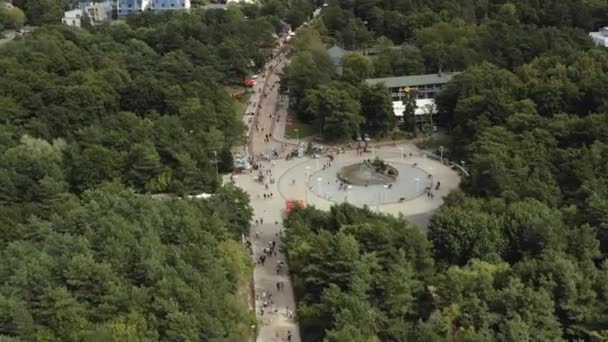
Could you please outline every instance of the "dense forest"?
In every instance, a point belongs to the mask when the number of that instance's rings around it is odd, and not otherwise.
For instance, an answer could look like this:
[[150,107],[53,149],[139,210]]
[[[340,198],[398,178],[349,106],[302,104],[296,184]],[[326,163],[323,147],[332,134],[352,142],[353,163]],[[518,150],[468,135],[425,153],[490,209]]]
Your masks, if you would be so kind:
[[[87,191],[79,198],[67,194],[45,204],[52,213],[50,219],[32,218],[26,223],[13,226],[11,231],[2,231],[0,276],[3,280],[0,290],[0,336],[18,338],[14,340],[0,338],[4,341],[198,341],[204,340],[241,342],[247,338],[253,318],[240,292],[249,279],[251,263],[240,243],[240,233],[248,224],[251,212],[246,198],[235,189],[223,188],[218,195],[207,201],[170,200],[160,201],[134,194],[117,184],[107,184],[96,190]],[[243,199],[239,204],[234,200],[238,195]]]
[[[608,5],[601,1],[401,1],[394,2],[366,1],[331,1],[311,29],[326,46],[336,43],[353,51],[345,57],[343,74],[329,73],[324,77],[301,78],[306,63],[292,64],[284,77],[288,88],[296,97],[295,108],[304,119],[315,92],[330,93],[327,88],[340,82],[337,89],[349,93],[350,87],[361,87],[361,77],[397,76],[451,70],[462,71],[437,98],[441,121],[449,135],[449,158],[463,161],[471,176],[464,178],[461,191],[451,193],[433,216],[426,236],[402,220],[343,205],[336,206],[328,213],[309,208],[295,211],[286,218],[288,254],[300,307],[299,312],[305,341],[542,341],[581,340],[603,341],[608,339],[608,153],[608,50],[594,47],[586,33],[608,23]],[[320,49],[302,48],[295,58],[311,56],[317,63],[308,63],[310,69],[319,71],[330,57]],[[367,125],[368,120],[358,109],[355,125]]]
[[[299,31],[282,85],[300,119],[318,124],[326,139],[347,140],[361,128],[379,137],[395,133],[396,124],[386,88],[365,86],[364,78],[464,70],[437,99],[442,123],[451,135],[446,156],[464,161],[470,175],[433,216],[427,235],[403,220],[340,204],[327,213],[311,208],[294,210],[285,220],[287,250],[295,289],[299,300],[298,315],[305,341],[544,341],[608,339],[608,88],[608,51],[593,47],[586,33],[608,23],[608,6],[604,0],[546,1],[463,0],[331,1],[312,25]],[[44,26],[0,48],[0,277],[0,341],[244,341],[254,320],[243,300],[252,269],[239,238],[248,231],[252,213],[247,195],[232,186],[220,186],[216,172],[232,168],[230,149],[244,141],[238,103],[230,91],[265,62],[283,20],[295,28],[305,22],[319,2],[266,0],[259,5],[230,6],[227,10],[135,15],[122,22],[78,29],[55,26],[70,1],[16,0],[30,24]],[[187,193],[215,192],[209,200],[154,199],[143,193]],[[337,72],[325,49],[336,43],[348,49],[342,74]],[[25,21],[21,12],[1,10],[0,25],[17,28]]]
[[582,339],[601,341],[607,339],[608,295],[608,265],[602,260],[595,228],[585,225],[563,223],[561,211],[548,207],[533,198],[509,202],[503,198],[479,199],[456,193],[449,196],[447,204],[434,215],[428,236],[402,218],[381,215],[345,204],[334,206],[329,213],[310,208],[293,211],[286,219],[287,233],[286,241],[293,283],[299,303],[298,312],[304,341],[358,342],[377,341],[554,341]]
[[[226,170],[232,168],[229,149],[243,141],[243,126],[234,100],[224,87],[237,82],[250,73],[249,64],[261,65],[265,57],[260,46],[271,43],[274,26],[264,19],[244,21],[242,13],[235,11],[209,11],[194,15],[158,16],[147,14],[131,19],[129,23],[104,26],[96,33],[59,27],[44,27],[0,50],[0,64],[4,72],[0,85],[0,102],[3,109],[2,122],[4,135],[1,163],[9,173],[3,176],[1,191],[6,199],[29,202],[41,197],[41,181],[56,184],[53,188],[59,192],[70,191],[77,193],[109,180],[117,179],[139,191],[187,193],[197,191],[212,191],[217,185],[214,162],[214,152],[220,157],[218,168]],[[52,165],[42,165],[38,172],[29,172],[27,158],[36,158],[25,147],[31,140],[27,136],[41,139],[61,156],[61,160],[49,160],[57,170],[51,172]]]
[[[241,242],[242,233],[247,235],[252,214],[247,194],[229,185],[220,186],[216,165],[220,173],[232,169],[231,148],[243,143],[242,104],[232,96],[245,77],[254,73],[266,60],[282,23],[274,14],[245,15],[237,5],[228,9],[186,13],[142,14],[122,22],[80,29],[48,24],[0,48],[0,228],[0,341],[243,341],[250,337],[255,320],[246,303],[251,279],[251,262]],[[205,200],[177,199],[181,195],[212,191],[214,196]],[[148,194],[171,193],[178,197],[161,200]],[[33,6],[48,2],[29,2]]]
[[[605,93],[604,71],[581,73],[585,58],[592,58],[595,65],[601,64],[604,53],[594,49],[587,32],[608,23],[608,4],[601,1],[545,1],[532,3],[528,1],[418,1],[408,0],[384,2],[374,0],[356,1],[331,0],[323,9],[322,16],[307,30],[300,32],[300,43],[295,45],[295,55],[283,78],[285,90],[289,90],[292,108],[301,120],[319,127],[324,137],[335,140],[344,140],[360,130],[382,137],[394,132],[397,123],[390,119],[390,108],[378,101],[377,96],[369,94],[361,80],[369,78],[455,71],[461,71],[487,63],[501,70],[505,69],[523,78],[518,97],[530,97],[538,102],[552,92],[546,103],[537,103],[539,115],[554,114],[562,110],[574,111],[578,115],[602,110],[600,97]],[[325,50],[335,43],[350,51],[343,60],[343,72],[338,74]],[[324,94],[340,94],[339,98],[348,98],[341,102],[328,97],[320,99],[317,92]],[[573,64],[577,70],[558,74],[561,66]],[[453,112],[454,102],[444,103],[443,112]],[[444,125],[449,125],[452,116],[440,118]],[[363,104],[375,103],[373,107],[366,111]],[[335,127],[334,121],[346,123],[343,127]],[[400,130],[411,131],[406,123]]]
[[26,19],[25,15],[23,11],[17,7],[9,6],[9,3],[0,2],[0,39],[2,39],[2,32],[6,29],[18,29],[22,27]]

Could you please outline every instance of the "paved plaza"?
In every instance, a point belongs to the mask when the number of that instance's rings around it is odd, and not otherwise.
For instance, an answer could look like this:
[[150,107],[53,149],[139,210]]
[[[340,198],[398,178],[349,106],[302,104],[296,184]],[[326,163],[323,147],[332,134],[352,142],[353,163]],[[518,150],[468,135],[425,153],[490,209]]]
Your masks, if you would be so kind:
[[[407,216],[429,213],[443,203],[443,197],[451,190],[458,187],[460,179],[458,174],[448,166],[436,160],[427,157],[413,145],[405,144],[398,147],[386,147],[376,148],[373,154],[369,152],[362,155],[357,155],[356,151],[349,151],[342,155],[335,156],[331,167],[323,169],[323,165],[329,162],[327,158],[313,159],[309,158],[286,162],[282,161],[275,162],[277,171],[282,170],[278,180],[278,190],[283,200],[302,200],[310,205],[326,210],[333,204],[347,202],[359,207],[367,206],[380,212]],[[399,170],[399,175],[390,190],[386,185],[353,186],[340,190],[340,182],[337,177],[338,170],[345,166],[371,159],[377,156]],[[427,190],[430,186],[432,197],[428,196]],[[438,182],[440,186],[436,189]]]

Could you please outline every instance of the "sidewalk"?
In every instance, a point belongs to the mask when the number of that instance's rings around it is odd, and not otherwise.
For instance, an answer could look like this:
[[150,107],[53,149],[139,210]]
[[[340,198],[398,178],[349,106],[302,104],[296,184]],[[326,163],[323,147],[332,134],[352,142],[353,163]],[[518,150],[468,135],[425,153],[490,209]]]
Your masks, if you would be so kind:
[[[250,195],[252,208],[254,209],[254,220],[264,221],[252,227],[250,237],[253,253],[253,259],[256,265],[254,270],[255,302],[256,315],[260,323],[257,342],[288,341],[288,335],[291,342],[301,342],[298,324],[294,318],[297,312],[295,299],[289,273],[286,257],[282,252],[282,244],[280,236],[283,229],[282,218],[283,198],[279,195],[278,183],[264,185],[255,180],[258,171],[251,174],[245,174],[235,177],[235,183]],[[246,113],[254,112],[255,116],[245,115],[254,118],[249,126],[249,151],[251,155],[258,156],[262,153],[270,154],[273,149],[279,149],[281,145],[291,143],[277,139],[282,122],[276,123],[276,115],[279,96],[278,75],[286,63],[286,57],[280,53],[267,63],[263,76],[259,77]],[[264,168],[280,176],[280,171],[274,171],[274,162],[261,162]],[[271,246],[274,240],[276,255],[263,250]],[[264,199],[263,195],[273,193],[273,198]],[[263,263],[258,262],[263,254],[266,258]],[[284,284],[281,289],[277,289],[277,283]],[[281,269],[277,270],[277,264],[281,264]],[[284,120],[285,116],[281,115],[280,120]]]

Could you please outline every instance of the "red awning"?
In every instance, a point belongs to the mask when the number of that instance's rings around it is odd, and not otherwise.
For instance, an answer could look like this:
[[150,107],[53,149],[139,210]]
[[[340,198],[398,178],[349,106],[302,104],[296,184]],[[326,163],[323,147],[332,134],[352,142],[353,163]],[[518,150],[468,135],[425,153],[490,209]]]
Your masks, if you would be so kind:
[[286,210],[288,213],[295,209],[296,208],[305,208],[305,202],[302,200],[289,200],[287,201],[286,202]]
[[248,87],[252,87],[255,86],[256,82],[257,81],[253,78],[248,78],[244,80],[244,85]]

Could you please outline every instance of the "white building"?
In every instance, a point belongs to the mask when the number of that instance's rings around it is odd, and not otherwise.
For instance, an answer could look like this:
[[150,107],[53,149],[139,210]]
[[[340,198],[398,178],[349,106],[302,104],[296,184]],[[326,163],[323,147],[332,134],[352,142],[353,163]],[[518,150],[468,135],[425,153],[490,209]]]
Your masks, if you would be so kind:
[[112,1],[101,2],[97,3],[93,2],[88,4],[84,8],[85,13],[87,14],[93,25],[98,25],[104,21],[112,19]]
[[174,10],[189,10],[191,7],[191,0],[118,0],[117,10],[118,16],[123,16],[140,13],[147,10],[157,11]]
[[597,32],[590,32],[589,35],[593,41],[596,45],[604,47],[608,47],[608,26],[602,28]]
[[117,14],[120,16],[125,16],[131,14],[136,14],[148,9],[150,5],[149,0],[117,0]]
[[[438,112],[435,100],[431,98],[426,98],[424,99],[416,99],[416,107],[414,113],[415,124],[417,130],[425,132],[433,132],[437,131],[437,127],[434,125],[433,118]],[[398,122],[405,122],[404,114],[405,106],[402,100],[397,101],[393,101],[393,110]]]
[[64,12],[64,17],[62,18],[62,22],[64,25],[77,27],[81,27],[81,20],[83,16],[83,10],[81,9],[77,9],[73,10]]
[[64,13],[64,17],[62,19],[62,23],[68,26],[82,27],[81,26],[83,19],[87,18],[93,26],[100,24],[104,21],[112,19],[112,1],[105,1],[103,2],[79,2],[79,8]]
[[183,9],[191,9],[191,0],[150,0],[150,9],[156,11],[174,10]]
[[[429,114],[433,115],[437,114],[437,107],[434,99],[427,98],[425,99],[416,99],[416,108],[414,113],[416,117],[417,116],[429,115]],[[393,111],[395,116],[401,121],[403,117],[403,113],[405,109],[405,104],[400,100],[398,101],[393,101]]]

